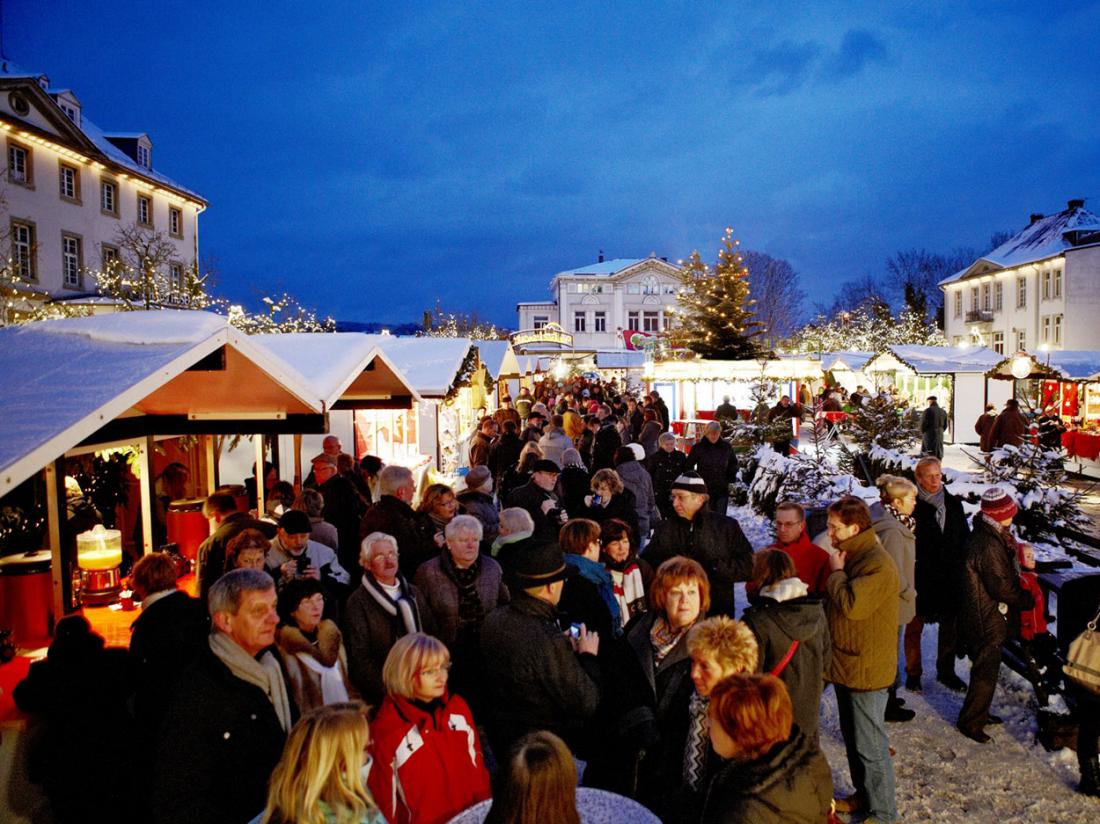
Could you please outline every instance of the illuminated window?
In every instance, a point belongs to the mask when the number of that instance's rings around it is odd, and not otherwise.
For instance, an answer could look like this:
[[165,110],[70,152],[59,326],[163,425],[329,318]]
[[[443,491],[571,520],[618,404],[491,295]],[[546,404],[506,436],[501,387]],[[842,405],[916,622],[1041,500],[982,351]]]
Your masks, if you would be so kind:
[[1062,296],[1062,269],[1053,270],[1052,297],[1059,300]]
[[169,268],[169,275],[170,285],[172,289],[178,292],[182,291],[183,285],[183,265],[176,263],[172,263]]

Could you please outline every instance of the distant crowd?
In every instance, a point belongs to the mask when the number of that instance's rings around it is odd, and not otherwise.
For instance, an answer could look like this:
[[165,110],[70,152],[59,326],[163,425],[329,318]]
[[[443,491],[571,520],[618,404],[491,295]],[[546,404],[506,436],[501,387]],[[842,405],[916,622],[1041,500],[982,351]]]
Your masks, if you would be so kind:
[[[686,455],[669,429],[668,409],[656,391],[635,398],[612,385],[580,380],[521,392],[477,424],[460,488],[433,483],[418,491],[411,470],[367,456],[356,466],[330,436],[300,493],[260,469],[271,518],[239,511],[233,496],[215,492],[204,504],[213,532],[198,550],[198,598],[177,590],[177,568],[165,552],[146,555],[134,567],[130,582],[142,605],[128,650],[109,649],[81,616],[61,620],[48,655],[16,690],[18,705],[44,719],[31,759],[32,777],[44,784],[58,822],[127,818],[160,822],[582,822],[825,822],[836,810],[883,822],[899,820],[887,724],[914,718],[898,691],[922,690],[921,635],[926,624],[939,624],[935,677],[947,688],[966,692],[957,729],[975,742],[988,742],[1001,647],[1013,635],[1027,639],[1038,691],[1046,688],[1040,661],[1048,644],[1039,596],[1027,574],[1028,551],[1011,536],[1016,503],[1000,489],[988,490],[972,522],[947,488],[936,457],[921,459],[913,481],[884,475],[877,504],[846,496],[828,506],[825,531],[813,536],[800,504],[780,502],[774,520],[776,542],[753,549],[727,504],[738,461],[716,420]],[[818,744],[818,707],[831,683],[855,794],[834,800],[832,772]],[[1081,789],[1099,792],[1095,728],[1085,723]],[[973,662],[969,686],[955,674],[955,659],[965,652]],[[743,583],[748,603],[736,604],[735,585]]]

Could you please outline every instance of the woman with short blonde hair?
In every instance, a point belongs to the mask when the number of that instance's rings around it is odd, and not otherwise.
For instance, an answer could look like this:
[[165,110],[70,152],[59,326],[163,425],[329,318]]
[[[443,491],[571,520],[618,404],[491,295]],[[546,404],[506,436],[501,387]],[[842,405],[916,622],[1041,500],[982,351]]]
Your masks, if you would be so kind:
[[489,778],[472,714],[463,698],[448,691],[450,655],[442,641],[422,633],[412,633],[400,638],[389,652],[382,671],[387,692],[372,726],[374,763],[368,779],[369,786],[389,824],[407,824],[420,821],[442,822],[490,796]]
[[347,702],[319,707],[304,714],[291,730],[280,761],[272,773],[267,803],[262,820],[264,824],[386,824],[363,781],[364,755],[370,740],[366,705],[359,702]]

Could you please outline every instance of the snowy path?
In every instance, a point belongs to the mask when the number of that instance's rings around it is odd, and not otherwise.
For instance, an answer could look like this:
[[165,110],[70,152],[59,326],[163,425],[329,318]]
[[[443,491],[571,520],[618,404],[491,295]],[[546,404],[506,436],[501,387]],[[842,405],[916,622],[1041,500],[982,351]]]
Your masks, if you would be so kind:
[[[898,751],[894,759],[899,814],[904,822],[995,822],[1002,824],[1049,822],[1053,824],[1100,823],[1100,800],[1079,795],[1073,790],[1079,778],[1075,754],[1069,749],[1048,753],[1037,741],[1032,687],[1014,672],[1003,667],[992,711],[1004,719],[1004,725],[986,728],[994,741],[982,746],[963,737],[954,726],[964,695],[948,691],[927,673],[934,673],[935,631],[930,627],[924,632],[924,694],[898,693],[918,715],[912,722],[887,724],[891,745]],[[852,790],[832,692],[828,689],[823,697],[821,727],[822,747],[833,769],[837,795],[846,795]],[[967,681],[969,661],[958,661],[957,672]]]

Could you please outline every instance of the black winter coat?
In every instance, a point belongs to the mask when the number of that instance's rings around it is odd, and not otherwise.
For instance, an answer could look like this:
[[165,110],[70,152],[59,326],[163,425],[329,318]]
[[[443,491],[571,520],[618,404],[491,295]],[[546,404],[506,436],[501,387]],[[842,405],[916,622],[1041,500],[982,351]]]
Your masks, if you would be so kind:
[[686,468],[695,470],[703,480],[711,497],[727,497],[729,493],[729,484],[735,480],[738,468],[737,459],[729,442],[721,438],[712,444],[705,436],[695,443],[687,457]]
[[595,436],[591,466],[594,472],[604,468],[614,468],[614,453],[623,445],[623,440],[614,423],[613,418],[607,418],[602,422]]
[[517,463],[524,444],[518,434],[502,433],[493,443],[490,449],[487,464],[494,478],[499,480],[509,468],[514,467]]
[[587,469],[577,466],[565,466],[559,477],[559,487],[562,492],[562,501],[570,517],[582,517],[585,509],[584,498],[591,493],[590,474]]
[[613,740],[619,741],[620,752],[614,759],[618,766],[615,773],[619,792],[633,796],[660,815],[667,816],[673,812],[667,805],[678,796],[683,779],[683,763],[689,719],[689,700],[695,688],[690,676],[691,660],[687,650],[687,632],[682,633],[677,644],[659,664],[655,664],[650,632],[660,613],[652,611],[641,615],[627,627],[625,635],[616,645],[609,673],[612,683],[607,692],[607,713],[614,712]]
[[358,532],[363,512],[362,498],[352,481],[338,473],[316,489],[324,497],[323,519],[337,528],[339,545],[337,555],[341,565],[347,570],[352,570],[358,567],[360,546],[358,538]]
[[677,516],[659,522],[656,526],[651,540],[644,550],[643,556],[655,569],[664,561],[676,555],[683,555],[694,559],[702,565],[708,576],[711,589],[711,614],[734,615],[734,583],[747,580],[752,572],[753,550],[736,520],[723,514],[708,511],[704,506],[691,522]]
[[640,531],[636,500],[634,494],[625,487],[621,492],[613,495],[607,506],[597,505],[586,507],[581,516],[593,520],[600,524],[612,519],[622,520],[630,527],[632,547],[639,546]]
[[[971,649],[987,644],[1002,644],[1009,636],[1018,634],[1020,611],[1034,607],[1033,596],[1021,586],[1016,561],[1016,551],[1002,531],[988,523],[979,512],[973,519],[974,528],[967,547],[964,583],[964,594],[959,630]],[[1006,604],[1007,612],[1002,613],[997,604]]]
[[[383,495],[365,513],[360,523],[359,532],[360,540],[373,532],[379,531],[391,535],[397,540],[399,553],[399,563],[401,574],[411,579],[420,563],[438,554],[439,549],[429,535],[426,539],[421,529],[414,511],[407,503],[392,495]],[[357,556],[354,565],[344,567],[350,571],[359,567]]]
[[213,583],[225,573],[226,547],[230,540],[245,529],[258,529],[270,540],[276,536],[276,526],[269,522],[259,520],[244,512],[235,512],[228,515],[211,535],[201,543],[197,552],[196,569],[198,580],[199,597],[203,605],[207,603],[209,590]]
[[675,450],[667,452],[659,448],[653,455],[646,459],[646,467],[650,474],[652,480],[656,504],[664,519],[675,517],[671,499],[671,487],[677,477],[685,471],[688,457],[682,452]]
[[286,735],[263,689],[237,678],[213,652],[206,648],[180,679],[179,687],[169,705],[157,751],[153,798],[154,820],[160,824],[242,824],[263,811],[270,774],[281,757]]
[[792,703],[795,723],[813,740],[817,739],[819,714],[824,672],[831,658],[832,644],[822,600],[808,596],[780,602],[770,598],[760,597],[742,614],[742,621],[752,630],[758,641],[759,657],[757,672],[770,673],[788,653],[794,640],[800,643],[788,664],[778,676],[787,687]]
[[561,629],[555,607],[520,590],[509,605],[497,609],[485,619],[480,636],[485,664],[485,681],[490,698],[488,724],[494,752],[507,753],[516,740],[531,731],[548,730],[561,737],[575,749],[582,743],[585,726],[596,711],[600,700],[601,675],[596,656],[575,653]]
[[499,512],[492,496],[480,491],[467,489],[456,496],[462,513],[472,515],[483,525],[483,535],[480,545],[482,554],[489,554],[492,543],[499,536]]
[[713,778],[707,791],[702,818],[703,824],[821,824],[827,820],[833,793],[831,770],[816,743],[795,726],[790,739],[776,746],[759,758],[748,762],[728,761]]
[[917,614],[927,622],[938,622],[944,615],[953,615],[959,610],[959,601],[962,595],[965,559],[970,530],[960,499],[945,490],[945,522],[942,531],[937,521],[935,506],[919,498],[914,511],[916,551],[915,582],[917,593]]
[[[525,509],[531,516],[535,525],[534,537],[541,540],[556,542],[561,528],[565,521],[565,512],[553,494],[541,488],[532,480],[511,492],[506,501],[506,507],[519,507]],[[555,507],[545,513],[541,510],[543,502],[551,499],[555,500]]]

